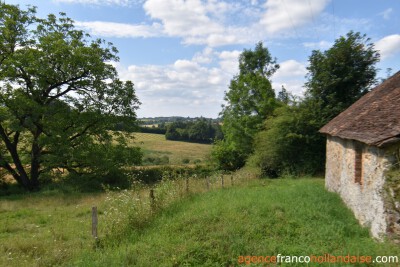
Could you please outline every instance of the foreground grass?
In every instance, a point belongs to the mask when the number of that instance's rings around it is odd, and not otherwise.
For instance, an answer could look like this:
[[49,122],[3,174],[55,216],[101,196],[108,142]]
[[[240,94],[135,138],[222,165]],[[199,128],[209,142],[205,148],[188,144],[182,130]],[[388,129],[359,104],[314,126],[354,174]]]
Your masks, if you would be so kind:
[[170,165],[181,165],[186,158],[190,163],[199,162],[204,162],[210,153],[212,145],[207,144],[203,144],[175,141],[166,140],[164,135],[157,134],[143,133],[134,133],[134,138],[135,145],[137,145],[143,149],[145,157],[155,157],[168,156]]
[[104,201],[104,194],[63,194],[59,192],[43,191],[45,192],[34,193],[0,198],[0,266],[59,266],[78,254],[85,250],[90,250],[93,245],[93,241],[90,235],[90,222],[91,216],[90,211],[92,206]]
[[[120,244],[90,251],[83,250],[81,255],[67,264],[71,266],[237,266],[239,255],[321,255],[328,253],[335,255],[369,255],[373,257],[377,255],[400,255],[400,248],[388,243],[378,243],[369,237],[368,230],[359,226],[353,215],[343,204],[338,195],[324,191],[323,180],[317,179],[302,179],[298,180],[257,180],[244,187],[236,187],[195,195],[176,202],[160,213],[143,229],[131,231]],[[366,266],[354,264],[350,266]],[[297,264],[288,264],[289,267]]]

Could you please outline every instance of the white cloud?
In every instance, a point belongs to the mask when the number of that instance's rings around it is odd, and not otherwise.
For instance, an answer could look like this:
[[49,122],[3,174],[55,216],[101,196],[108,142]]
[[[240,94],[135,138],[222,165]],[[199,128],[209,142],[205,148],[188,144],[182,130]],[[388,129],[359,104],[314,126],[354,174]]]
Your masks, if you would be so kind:
[[[210,48],[206,48],[194,56],[191,60],[185,59],[180,59],[171,64],[165,65],[148,65],[140,66],[132,65],[128,67],[117,65],[116,66],[122,79],[134,81],[137,94],[142,103],[142,105],[139,113],[150,114],[153,116],[166,115],[173,115],[198,116],[199,114],[210,117],[216,117],[220,111],[223,100],[224,93],[228,88],[229,82],[238,71],[238,58],[241,52],[236,50],[217,52]],[[288,60],[280,63],[281,68],[276,72],[272,78],[273,82],[273,88],[279,91],[283,85],[289,91],[296,95],[302,95],[304,90],[303,85],[305,80],[306,68],[305,64],[294,60]],[[204,63],[198,61],[200,55],[207,55],[208,57]],[[217,67],[207,66],[209,61],[218,63]]]
[[240,51],[236,50],[232,51],[224,51],[219,54],[219,60],[220,58],[219,64],[222,71],[229,74],[234,75],[238,72],[238,60],[241,53]]
[[212,0],[203,1],[199,0],[184,1],[184,0],[167,1],[163,0],[147,0],[143,6],[148,16],[155,20],[160,21],[163,26],[163,30],[166,35],[183,38],[183,43],[188,44],[205,45],[213,47],[232,44],[242,44],[251,42],[261,35],[250,24],[244,27],[234,26],[235,19],[229,18],[229,25],[226,18],[240,12],[254,12],[244,6],[237,3]]
[[307,72],[305,65],[295,60],[289,60],[279,63],[280,67],[273,76],[274,78],[278,79],[289,78],[295,76],[304,76]]
[[134,4],[139,4],[143,2],[145,0],[53,0],[53,2],[75,4],[95,5],[106,5],[110,6],[111,5],[126,6],[130,6]]
[[[78,22],[78,25],[95,35],[110,37],[146,37],[165,36],[182,38],[182,43],[189,45],[205,45],[209,47],[214,47],[235,44],[250,44],[266,38],[276,37],[280,38],[293,37],[292,26],[292,21],[299,31],[301,26],[319,15],[329,0],[318,0],[312,1],[313,7],[309,4],[308,0],[268,0],[264,6],[256,4],[261,1],[250,2],[246,1],[238,2],[210,0],[176,0],[172,1],[158,0],[146,0],[142,7],[149,18],[153,20],[153,24],[140,24],[136,25],[101,21],[83,22]],[[83,2],[101,2],[108,3],[113,1],[123,4],[129,0],[79,0]],[[287,4],[289,8],[290,20],[285,8]],[[77,0],[57,0],[61,1],[79,1]],[[275,34],[279,31],[279,35]]]
[[[165,65],[147,65],[141,66],[133,65],[126,67],[117,64],[116,66],[121,79],[126,80],[132,80],[135,84],[137,94],[142,103],[140,112],[144,114],[163,115],[160,113],[164,111],[169,115],[181,109],[186,111],[185,116],[194,116],[200,114],[210,117],[216,117],[220,111],[224,92],[228,89],[229,81],[237,71],[239,51],[227,51],[217,52],[209,48],[207,48],[196,54],[191,60],[185,59],[180,59],[171,64]],[[215,61],[218,63],[216,67],[205,65]],[[153,110],[156,106],[157,114]],[[176,113],[181,115],[184,113]]]
[[307,48],[318,50],[326,50],[333,46],[333,42],[323,41],[319,41],[321,42],[307,42],[303,43],[303,46]]
[[215,55],[215,53],[211,47],[207,47],[203,49],[203,51],[195,53],[194,58],[193,56],[193,61],[202,64],[209,64],[213,62],[213,58]]
[[[165,32],[172,36],[201,36],[213,33],[223,33],[223,27],[216,22],[210,19],[207,15],[207,6],[199,0],[186,1],[182,0],[169,1],[161,0],[149,0],[143,5],[146,12],[151,18],[159,20],[163,23]],[[216,5],[215,8],[222,8]],[[214,10],[214,12],[218,12],[220,10]],[[221,10],[222,14],[223,10]]]
[[108,37],[151,37],[158,36],[162,35],[162,27],[159,23],[154,23],[151,25],[135,25],[120,23],[108,22],[98,21],[86,22],[76,21],[75,25],[88,31],[93,35]]
[[267,32],[272,34],[276,33],[293,28],[292,30],[295,30],[300,27],[313,20],[313,18],[318,16],[322,12],[329,2],[329,0],[313,0],[311,5],[309,0],[267,0],[264,6],[267,10],[259,22],[266,27]]
[[296,95],[300,96],[303,94],[304,90],[303,86],[305,81],[305,75],[307,74],[307,70],[305,65],[295,60],[288,60],[283,62],[279,63],[280,67],[277,71],[271,78],[273,82],[272,85],[275,90],[280,91],[282,86],[283,86],[289,91]]
[[375,48],[380,51],[381,57],[382,59],[386,59],[400,52],[400,34],[394,34],[385,37],[379,40],[375,43]]
[[393,11],[393,9],[391,8],[389,8],[384,11],[378,14],[381,15],[385,20],[389,20],[391,15]]

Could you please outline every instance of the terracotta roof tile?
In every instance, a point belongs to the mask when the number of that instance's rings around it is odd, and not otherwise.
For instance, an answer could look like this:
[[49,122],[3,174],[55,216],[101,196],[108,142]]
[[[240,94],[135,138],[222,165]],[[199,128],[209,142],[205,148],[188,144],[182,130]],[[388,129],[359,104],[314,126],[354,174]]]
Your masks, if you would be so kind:
[[376,87],[357,101],[319,130],[320,132],[326,134],[343,138],[356,140],[365,143],[369,145],[382,146],[386,144],[400,141],[400,71]]

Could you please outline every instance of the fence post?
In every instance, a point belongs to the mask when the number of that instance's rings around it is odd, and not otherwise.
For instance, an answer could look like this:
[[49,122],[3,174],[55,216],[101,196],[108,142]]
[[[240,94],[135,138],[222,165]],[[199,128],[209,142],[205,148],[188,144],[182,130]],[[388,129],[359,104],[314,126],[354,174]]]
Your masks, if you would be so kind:
[[234,185],[233,176],[232,174],[231,176],[231,186],[233,186]]
[[187,175],[185,181],[186,189],[186,193],[189,193],[189,178]]
[[206,185],[208,192],[210,188],[210,183],[208,175],[206,178]]
[[92,235],[97,241],[98,237],[98,233],[97,229],[98,223],[98,219],[97,206],[93,206],[92,209]]
[[224,188],[224,175],[221,175],[221,187]]
[[149,192],[150,202],[151,211],[153,212],[155,209],[155,201],[154,190],[152,187]]

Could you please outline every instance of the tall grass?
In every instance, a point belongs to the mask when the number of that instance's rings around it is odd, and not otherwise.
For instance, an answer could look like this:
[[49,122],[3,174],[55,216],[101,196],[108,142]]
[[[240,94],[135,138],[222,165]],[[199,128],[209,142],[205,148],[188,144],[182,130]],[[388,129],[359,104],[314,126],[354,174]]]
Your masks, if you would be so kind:
[[[365,255],[374,257],[378,255],[393,255],[400,256],[400,248],[388,242],[378,243],[370,237],[367,229],[360,226],[349,209],[345,207],[338,195],[324,191],[323,179],[305,179],[287,180],[252,180],[245,186],[233,187],[228,190],[215,190],[202,194],[192,194],[188,197],[173,201],[156,214],[143,227],[131,227],[119,241],[117,246],[106,246],[90,253],[84,253],[74,261],[72,265],[83,266],[239,266],[238,257],[252,255],[258,256],[275,255],[323,255],[327,253],[334,255]],[[281,266],[306,266],[303,264],[290,263]],[[350,266],[378,266],[358,263]],[[397,263],[382,266],[397,266]],[[321,266],[336,266],[327,264]],[[175,195],[180,194],[176,190]]]
[[196,176],[198,175],[172,177],[168,175],[164,176],[160,182],[149,186],[135,181],[130,190],[115,191],[107,190],[102,214],[99,219],[103,221],[103,226],[99,231],[104,234],[100,238],[102,244],[111,245],[118,244],[125,240],[127,235],[138,233],[147,226],[154,216],[172,204],[190,195],[207,192],[225,187],[229,187],[246,183],[255,178],[255,176],[252,172],[244,171],[233,174],[226,174],[216,173],[206,178]]
[[[210,183],[207,190],[206,179],[193,175],[189,177],[179,176],[173,177],[168,173],[160,183],[151,186],[134,182],[131,189],[118,191],[108,190],[104,193],[97,193],[85,194],[69,190],[65,191],[54,189],[34,193],[14,195],[0,198],[0,266],[56,266],[69,265],[73,262],[72,266],[81,265],[81,253],[89,253],[118,246],[125,241],[128,236],[138,235],[151,224],[155,217],[170,205],[190,195],[210,190],[210,191],[221,187],[221,175],[217,174],[207,179]],[[98,207],[99,228],[98,230],[100,242],[95,242],[91,235],[91,209],[94,205]],[[237,185],[241,179],[250,179],[250,175],[236,174],[234,180]],[[150,188],[154,190],[154,200],[152,204],[149,195]],[[225,175],[225,187],[229,186],[230,176]],[[91,266],[90,262],[85,264],[87,266]],[[186,180],[189,184],[188,192]]]

